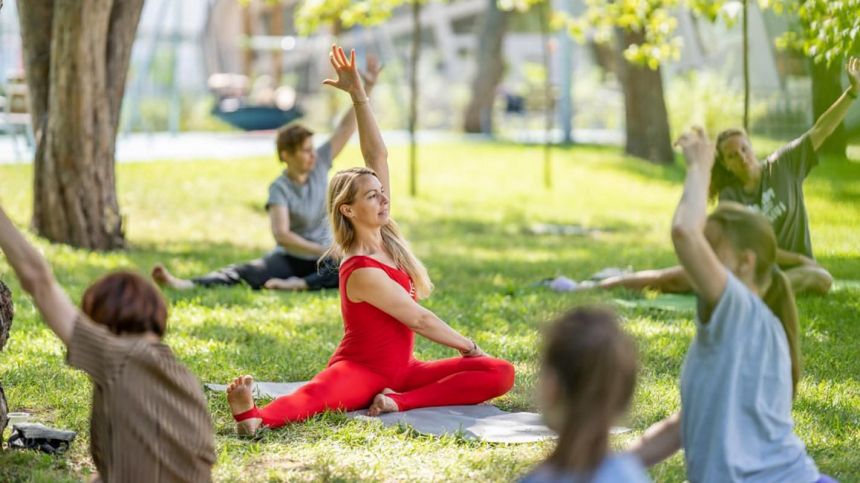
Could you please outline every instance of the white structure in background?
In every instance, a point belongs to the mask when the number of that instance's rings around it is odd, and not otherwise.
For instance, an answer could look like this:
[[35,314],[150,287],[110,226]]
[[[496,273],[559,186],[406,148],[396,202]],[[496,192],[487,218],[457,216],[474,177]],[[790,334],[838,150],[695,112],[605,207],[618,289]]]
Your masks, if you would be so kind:
[[[240,0],[146,0],[133,51],[125,105],[126,129],[143,126],[138,116],[143,100],[162,99],[169,110],[170,129],[178,129],[182,97],[206,95],[209,75],[224,72],[241,73],[243,69],[243,18]],[[475,26],[486,5],[485,0],[431,0],[421,12],[425,54],[419,69],[422,80],[422,119],[425,127],[459,129],[462,106],[474,73]],[[303,38],[296,36],[291,19],[298,0],[284,2],[284,36],[267,36],[267,25],[252,25],[250,44],[263,52],[282,51],[282,64],[302,102],[320,91],[319,79],[329,74],[326,52],[334,38],[324,34]],[[554,36],[558,48],[553,53],[552,80],[558,87],[573,81],[573,114],[587,126],[600,127],[596,114],[605,113],[623,119],[623,97],[617,85],[588,84],[589,92],[577,92],[576,84],[596,77],[597,67],[592,48],[566,42],[564,32]],[[689,69],[714,69],[741,85],[741,28],[698,21],[687,12],[679,11],[679,33],[685,41],[680,62],[663,68],[666,79]],[[809,104],[809,82],[780,77],[773,39],[784,30],[785,21],[768,13],[764,15],[752,1],[750,13],[752,92],[775,97],[778,102]],[[371,29],[356,28],[341,35],[338,41],[362,51],[373,48],[389,65],[388,76],[406,75],[412,23],[408,6],[382,25]],[[508,68],[503,88],[509,89],[526,82],[526,65],[542,63],[542,47],[539,35],[510,32],[506,37],[503,51]],[[15,0],[6,0],[0,20],[0,88],[8,72],[21,68],[21,50]],[[406,83],[393,80],[388,91],[392,111],[406,104]],[[251,73],[266,73],[271,69],[272,55],[256,55]],[[568,6],[575,12],[582,9],[582,0],[554,0],[555,9]]]

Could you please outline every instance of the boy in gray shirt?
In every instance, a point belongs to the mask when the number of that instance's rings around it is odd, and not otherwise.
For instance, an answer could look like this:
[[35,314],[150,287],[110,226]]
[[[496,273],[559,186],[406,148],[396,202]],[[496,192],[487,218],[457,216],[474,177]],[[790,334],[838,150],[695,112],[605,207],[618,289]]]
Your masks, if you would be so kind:
[[[180,289],[188,289],[198,286],[206,287],[232,285],[245,283],[254,289],[315,290],[338,287],[337,269],[331,259],[320,259],[333,241],[325,207],[329,172],[333,162],[356,130],[355,114],[350,110],[344,116],[328,141],[315,150],[313,143],[313,132],[301,124],[286,125],[278,131],[276,142],[278,158],[288,166],[270,185],[266,207],[271,223],[273,235],[277,244],[275,250],[259,259],[247,263],[231,265],[198,278],[181,279],[171,275],[161,263],[152,268],[152,277],[159,285]],[[368,95],[375,85],[381,66],[374,56],[368,56],[367,71],[362,73]]]

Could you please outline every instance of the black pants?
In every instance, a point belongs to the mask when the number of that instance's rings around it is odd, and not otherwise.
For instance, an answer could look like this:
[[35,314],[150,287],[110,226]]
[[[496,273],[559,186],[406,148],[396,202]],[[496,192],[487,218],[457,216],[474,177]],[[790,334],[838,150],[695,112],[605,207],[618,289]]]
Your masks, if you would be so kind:
[[245,283],[255,290],[261,289],[267,281],[274,278],[285,279],[292,277],[304,278],[309,290],[318,290],[326,288],[337,288],[339,284],[338,272],[332,259],[325,259],[319,262],[319,268],[317,260],[305,260],[281,253],[271,253],[261,258],[245,264],[236,264],[192,280],[195,285],[206,287],[217,286],[227,286]]

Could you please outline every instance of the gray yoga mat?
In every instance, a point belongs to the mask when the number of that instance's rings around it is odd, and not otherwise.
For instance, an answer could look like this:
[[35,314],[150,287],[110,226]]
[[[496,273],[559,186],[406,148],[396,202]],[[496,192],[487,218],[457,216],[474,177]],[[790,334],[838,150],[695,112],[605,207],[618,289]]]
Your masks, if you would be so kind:
[[[416,409],[403,412],[385,414],[372,418],[367,416],[364,410],[348,412],[348,417],[360,420],[379,420],[386,426],[408,425],[419,433],[437,436],[461,434],[465,439],[477,439],[494,443],[530,443],[555,438],[556,434],[544,424],[539,414],[525,412],[509,413],[491,405],[476,405],[472,406],[450,406]],[[256,397],[265,397],[274,398],[292,393],[306,382],[283,383],[260,382],[255,384],[253,391]],[[221,392],[225,391],[227,386],[214,384],[205,384],[208,389]],[[613,428],[613,434],[619,434],[631,431],[625,428]]]

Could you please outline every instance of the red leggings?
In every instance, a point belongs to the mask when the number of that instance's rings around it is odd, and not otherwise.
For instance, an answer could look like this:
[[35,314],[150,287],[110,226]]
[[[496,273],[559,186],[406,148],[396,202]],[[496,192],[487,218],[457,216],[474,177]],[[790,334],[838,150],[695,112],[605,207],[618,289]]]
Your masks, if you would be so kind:
[[353,362],[347,361],[336,362],[317,375],[306,385],[291,394],[278,398],[264,408],[252,410],[234,417],[239,421],[257,417],[262,418],[262,424],[270,428],[282,427],[289,422],[297,422],[329,409],[352,411],[369,407],[374,397],[384,389],[389,388],[399,393],[390,395],[401,411],[424,407],[477,404],[502,395],[512,388],[514,380],[514,367],[509,363],[499,359],[482,357],[478,358],[458,358],[427,362],[414,361],[396,373],[394,377],[381,375]]

